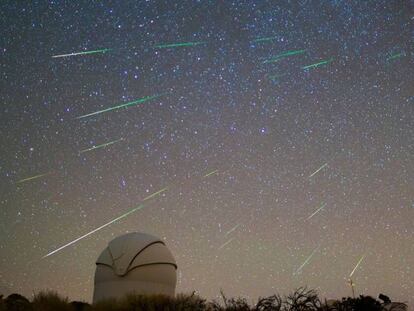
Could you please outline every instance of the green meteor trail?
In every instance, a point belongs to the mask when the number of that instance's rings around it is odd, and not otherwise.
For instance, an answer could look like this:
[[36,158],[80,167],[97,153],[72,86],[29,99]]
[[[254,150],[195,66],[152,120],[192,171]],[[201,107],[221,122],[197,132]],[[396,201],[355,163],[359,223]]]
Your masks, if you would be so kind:
[[140,99],[123,104],[112,107],[102,110],[91,113],[77,117],[76,118],[76,119],[80,119],[103,113],[118,109],[135,105],[157,98],[161,96],[165,95],[165,92],[164,94],[160,94],[151,96],[147,96]]
[[200,41],[196,42],[184,42],[180,43],[164,44],[155,45],[154,48],[167,48],[184,47],[188,47],[195,46],[203,44],[204,44],[208,43],[204,41]]
[[318,172],[328,165],[328,163],[326,163],[323,165],[310,175],[308,178],[310,178],[317,174]]
[[318,249],[319,249],[320,245],[319,246],[315,248],[305,261],[293,274],[296,275],[308,264],[310,260],[314,255]]
[[108,48],[104,49],[96,50],[91,51],[79,52],[67,54],[55,55],[51,57],[54,58],[58,58],[74,56],[81,55],[85,55],[101,53],[105,53],[109,51],[111,51],[111,49],[107,49]]
[[270,77],[268,78],[274,81],[281,77],[285,76],[287,74],[276,74],[275,75],[271,75],[267,76]]
[[115,140],[110,142],[95,146],[95,144],[93,147],[86,149],[80,151],[80,153],[88,152],[96,149],[103,148],[116,143],[125,139],[121,138],[117,140]]
[[263,63],[270,63],[279,61],[279,60],[289,56],[297,55],[302,54],[306,52],[306,50],[302,49],[304,50],[293,50],[282,53],[275,56],[270,59],[264,61]]
[[393,60],[401,57],[405,56],[405,53],[404,52],[400,52],[402,53],[395,54],[391,56],[388,58],[387,57],[387,61]]
[[316,63],[302,67],[302,69],[307,70],[305,69],[310,69],[318,67],[329,63],[333,61],[333,58],[330,58],[330,59]]
[[207,175],[202,176],[204,177],[207,177],[214,174],[218,172],[218,170],[215,170],[211,172],[206,174]]
[[253,42],[262,42],[271,41],[277,38],[275,37],[261,37],[263,38],[258,38],[253,40]]
[[358,262],[352,271],[349,276],[350,279],[354,273],[360,264],[361,264],[365,257],[365,255],[363,255]]
[[143,201],[145,201],[151,198],[156,196],[161,193],[167,190],[169,188],[167,187],[164,188],[150,195],[143,199]]
[[142,204],[137,207],[122,215],[101,226],[70,242],[43,256],[42,259],[43,259],[54,254],[67,247],[90,235],[123,218],[124,218],[140,209],[141,209],[145,206]]
[[17,184],[23,183],[25,182],[36,179],[40,178],[47,175],[51,174],[50,172],[48,173],[40,174],[38,175],[23,179],[20,180],[15,183]]
[[309,220],[310,219],[320,211],[326,206],[326,203],[323,203],[321,207],[317,209],[314,213],[309,216],[306,220]]

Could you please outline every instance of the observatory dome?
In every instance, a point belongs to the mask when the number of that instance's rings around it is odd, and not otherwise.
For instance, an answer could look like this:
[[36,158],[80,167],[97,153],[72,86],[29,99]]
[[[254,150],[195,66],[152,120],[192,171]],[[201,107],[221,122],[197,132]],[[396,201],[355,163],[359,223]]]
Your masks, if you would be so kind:
[[143,233],[130,233],[118,237],[111,241],[97,259],[94,283],[93,303],[110,298],[120,298],[129,293],[146,294],[162,294],[172,296],[175,294],[176,279],[176,272],[177,266],[174,258],[171,253],[162,240],[154,236]]

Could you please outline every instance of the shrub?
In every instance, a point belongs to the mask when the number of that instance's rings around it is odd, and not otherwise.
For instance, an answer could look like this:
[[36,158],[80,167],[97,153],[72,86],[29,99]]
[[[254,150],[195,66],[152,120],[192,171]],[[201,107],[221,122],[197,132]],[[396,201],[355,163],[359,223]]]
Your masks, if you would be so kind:
[[32,302],[32,310],[35,311],[74,311],[73,307],[69,303],[67,298],[63,298],[55,292],[51,291],[41,292],[35,295]]
[[11,311],[21,311],[32,310],[31,305],[28,299],[21,295],[17,294],[11,294],[5,299],[4,303],[6,307],[6,310]]
[[259,298],[259,299],[256,305],[253,310],[256,311],[281,311],[283,306],[281,297],[277,295],[267,297],[263,298]]
[[374,298],[367,296],[361,296],[357,298],[344,298],[340,301],[328,303],[322,303],[315,290],[309,290],[302,287],[282,299],[279,295],[275,295],[258,299],[257,303],[251,307],[245,298],[227,298],[223,292],[221,292],[223,303],[221,304],[216,301],[208,302],[194,293],[190,295],[184,294],[180,294],[174,297],[159,295],[142,295],[130,294],[121,299],[110,299],[102,301],[92,305],[82,302],[73,302],[69,303],[67,298],[63,298],[54,292],[41,292],[35,295],[32,302],[18,294],[13,294],[4,299],[0,294],[0,311],[381,311],[390,310],[390,304],[399,305],[395,303],[382,304]]

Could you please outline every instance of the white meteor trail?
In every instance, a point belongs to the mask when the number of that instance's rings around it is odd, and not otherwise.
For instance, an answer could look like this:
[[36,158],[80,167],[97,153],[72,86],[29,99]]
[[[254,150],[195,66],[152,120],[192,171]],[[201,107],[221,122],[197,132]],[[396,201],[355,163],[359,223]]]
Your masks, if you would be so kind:
[[73,244],[90,235],[121,219],[124,218],[140,209],[141,209],[145,206],[142,204],[137,207],[124,214],[105,224],[99,227],[80,237],[64,245],[53,251],[42,257],[42,259],[43,259],[56,253]]
[[82,55],[86,55],[100,53],[105,53],[111,50],[112,49],[104,49],[89,51],[77,52],[73,53],[65,54],[55,55],[51,57],[53,58],[60,58],[74,56]]
[[234,240],[234,238],[232,238],[226,242],[219,247],[218,250],[222,249],[223,248]]
[[366,255],[363,255],[358,262],[352,271],[349,276],[349,278],[351,278],[358,267],[362,262],[364,260],[365,256]]
[[225,235],[227,235],[236,230],[241,224],[240,223],[238,224],[228,231],[227,231]]
[[326,163],[319,168],[313,173],[307,178],[309,178],[313,177],[315,175],[321,170],[329,164],[327,163]]
[[203,177],[207,177],[214,174],[218,172],[218,170],[214,170],[214,171],[208,173],[203,176]]
[[323,203],[321,207],[319,208],[306,219],[307,220],[311,219],[311,218],[324,208],[326,205],[326,203]]
[[144,198],[143,201],[145,201],[156,196],[160,194],[168,189],[168,187],[166,187],[162,189]]
[[295,275],[299,274],[304,267],[304,266],[308,264],[310,260],[314,255],[319,248],[320,246],[319,244],[312,252],[305,261],[293,274],[294,275]]

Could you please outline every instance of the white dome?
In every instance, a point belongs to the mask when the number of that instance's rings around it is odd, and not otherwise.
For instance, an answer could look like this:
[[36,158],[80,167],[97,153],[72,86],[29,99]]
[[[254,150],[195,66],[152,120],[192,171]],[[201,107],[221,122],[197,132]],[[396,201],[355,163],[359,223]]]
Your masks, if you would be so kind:
[[96,262],[96,268],[94,286],[93,303],[105,299],[122,297],[128,293],[149,294],[161,294],[174,296],[176,283],[176,272],[177,266],[174,258],[162,240],[154,236],[142,233],[130,233],[118,237],[111,241],[106,249],[101,253]]

